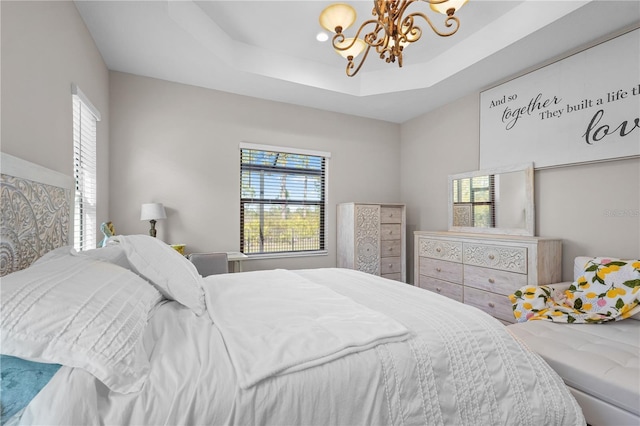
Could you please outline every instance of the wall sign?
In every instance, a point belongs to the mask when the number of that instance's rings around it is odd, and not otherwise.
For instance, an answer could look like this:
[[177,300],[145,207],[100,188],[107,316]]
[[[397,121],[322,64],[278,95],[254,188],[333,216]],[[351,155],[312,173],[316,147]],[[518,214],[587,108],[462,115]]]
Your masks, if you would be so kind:
[[536,168],[636,156],[640,156],[640,28],[620,36],[481,93],[480,98],[480,169],[491,168],[533,161]]

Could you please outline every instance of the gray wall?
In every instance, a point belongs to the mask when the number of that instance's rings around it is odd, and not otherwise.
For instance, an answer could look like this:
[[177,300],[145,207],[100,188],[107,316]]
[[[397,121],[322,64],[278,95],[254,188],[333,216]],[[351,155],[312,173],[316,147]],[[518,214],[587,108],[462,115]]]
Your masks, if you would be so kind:
[[328,168],[327,256],[245,261],[244,269],[333,267],[336,263],[336,203],[351,201],[378,202],[400,202],[400,125],[268,101],[112,71],[110,78],[111,140],[111,218],[118,233],[148,233],[149,223],[139,221],[141,203],[162,202],[167,209],[168,219],[157,223],[158,237],[169,243],[185,243],[187,252],[239,250],[239,142],[247,142],[331,152]]
[[[569,166],[535,171],[536,236],[563,238],[563,280],[573,280],[573,260],[577,255],[640,258],[640,158]],[[413,277],[413,230],[438,231],[447,229],[447,175],[456,173],[477,170],[479,163],[479,93],[474,93],[457,101],[403,124],[401,130],[401,169],[402,201],[408,204],[407,214],[409,255],[408,269]]]
[[68,175],[73,175],[73,132],[71,84],[76,83],[101,113],[102,118],[97,127],[98,183],[97,192],[98,200],[97,218],[99,223],[108,217],[109,205],[108,193],[109,183],[109,126],[108,71],[99,52],[73,3],[56,1],[4,1],[0,2],[1,35],[1,120],[0,147],[2,151]]

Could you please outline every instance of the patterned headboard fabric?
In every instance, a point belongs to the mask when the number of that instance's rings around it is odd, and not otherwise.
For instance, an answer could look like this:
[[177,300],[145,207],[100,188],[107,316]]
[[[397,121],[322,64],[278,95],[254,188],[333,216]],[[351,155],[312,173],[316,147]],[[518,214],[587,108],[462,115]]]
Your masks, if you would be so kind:
[[72,244],[73,237],[72,226],[73,205],[72,200],[74,181],[71,177],[1,152],[0,179],[0,203],[1,207],[0,228],[0,277],[25,268],[47,252],[58,247]]

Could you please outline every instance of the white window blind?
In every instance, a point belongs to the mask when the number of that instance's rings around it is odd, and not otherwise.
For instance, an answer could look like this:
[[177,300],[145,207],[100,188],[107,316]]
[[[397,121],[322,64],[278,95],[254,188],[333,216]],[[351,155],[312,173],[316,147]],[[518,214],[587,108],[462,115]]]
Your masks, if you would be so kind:
[[74,167],[75,189],[74,224],[74,248],[79,251],[96,248],[96,235],[97,231],[96,212],[96,136],[97,122],[100,118],[100,114],[79,89],[74,85],[72,89],[73,111]]
[[244,143],[241,147],[241,187],[240,214],[241,230],[240,243],[241,251],[246,254],[301,253],[325,250],[326,164],[329,154],[305,151],[287,152],[285,148],[271,147]]
[[486,175],[454,180],[453,186],[453,200],[454,206],[463,207],[468,207],[470,214],[464,218],[471,223],[457,224],[453,224],[457,226],[466,226],[490,228],[495,226],[495,215],[496,189],[498,185],[494,175]]

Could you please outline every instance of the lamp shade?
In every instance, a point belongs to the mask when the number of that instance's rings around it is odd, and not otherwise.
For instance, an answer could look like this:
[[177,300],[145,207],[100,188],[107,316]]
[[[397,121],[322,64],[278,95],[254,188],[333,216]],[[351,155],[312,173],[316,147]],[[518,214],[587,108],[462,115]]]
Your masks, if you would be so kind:
[[356,21],[356,11],[352,6],[342,3],[337,3],[329,6],[322,11],[319,18],[320,25],[328,31],[335,32],[336,27],[340,27],[344,30],[351,26]]
[[442,3],[436,4],[431,4],[430,7],[435,11],[447,15],[447,11],[451,9],[457,11],[469,0],[449,0]]
[[143,204],[142,203],[140,220],[155,220],[166,219],[166,214],[165,209],[162,203],[147,203]]

